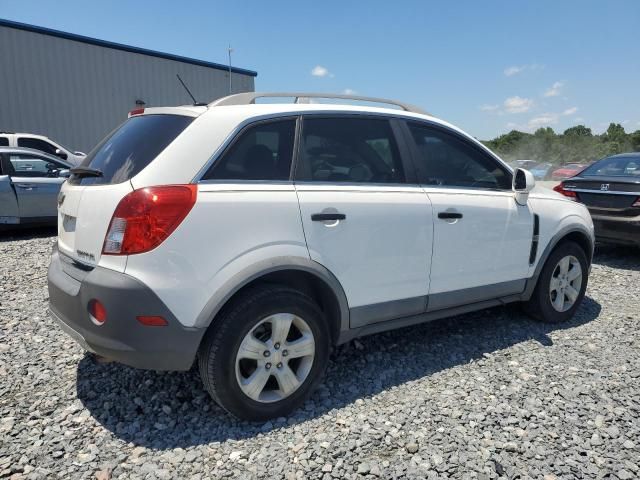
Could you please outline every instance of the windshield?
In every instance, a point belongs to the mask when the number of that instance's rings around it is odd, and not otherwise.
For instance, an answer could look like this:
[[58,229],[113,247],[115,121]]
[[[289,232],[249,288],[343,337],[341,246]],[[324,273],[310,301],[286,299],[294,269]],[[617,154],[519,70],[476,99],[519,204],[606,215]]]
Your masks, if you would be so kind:
[[640,156],[630,156],[628,157],[615,157],[603,159],[586,169],[582,174],[585,176],[627,176],[640,177]]
[[69,181],[73,184],[90,185],[118,184],[127,181],[136,175],[150,163],[193,121],[193,117],[174,115],[143,115],[130,118],[110,134],[88,154],[80,166],[101,172],[99,176],[92,176],[72,175]]

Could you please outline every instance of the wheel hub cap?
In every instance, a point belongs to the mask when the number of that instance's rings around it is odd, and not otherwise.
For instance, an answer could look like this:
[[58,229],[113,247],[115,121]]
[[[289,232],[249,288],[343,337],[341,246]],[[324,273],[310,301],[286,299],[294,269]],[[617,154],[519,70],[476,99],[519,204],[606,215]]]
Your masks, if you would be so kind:
[[242,391],[253,400],[265,403],[275,402],[288,397],[302,385],[308,376],[312,366],[315,354],[315,340],[310,327],[301,317],[287,313],[278,313],[267,317],[258,322],[245,336],[239,347],[236,357],[236,378]]
[[582,268],[577,258],[571,255],[561,258],[556,266],[552,274],[549,287],[549,298],[554,309],[559,312],[564,312],[570,309],[575,303],[579,295],[582,284]]

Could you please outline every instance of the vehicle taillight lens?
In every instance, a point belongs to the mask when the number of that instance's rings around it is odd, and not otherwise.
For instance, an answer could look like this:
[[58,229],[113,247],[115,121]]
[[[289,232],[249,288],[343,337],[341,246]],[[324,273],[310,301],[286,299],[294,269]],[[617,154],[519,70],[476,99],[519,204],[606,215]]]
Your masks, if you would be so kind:
[[634,203],[631,205],[634,207],[640,207],[640,197],[638,197]]
[[564,187],[562,183],[561,183],[554,187],[553,186],[553,190],[573,200],[577,200],[577,196],[575,192],[564,189]]
[[129,119],[130,118],[133,116],[140,115],[144,113],[145,109],[143,108],[139,108],[137,109],[131,110],[128,115]]
[[146,252],[160,245],[179,225],[187,215],[195,203],[197,195],[197,185],[176,185],[149,187],[131,192],[120,201],[112,217],[104,243],[102,253],[112,255],[126,255]]

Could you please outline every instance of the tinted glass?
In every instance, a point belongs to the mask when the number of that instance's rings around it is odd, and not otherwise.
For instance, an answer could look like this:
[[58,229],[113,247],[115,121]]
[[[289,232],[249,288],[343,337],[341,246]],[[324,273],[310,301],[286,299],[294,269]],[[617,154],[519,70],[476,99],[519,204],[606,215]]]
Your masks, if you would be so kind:
[[55,154],[56,147],[49,143],[40,139],[30,138],[26,137],[26,138],[19,137],[18,140],[18,146],[21,147],[30,148],[42,151],[51,154]]
[[100,177],[71,177],[70,183],[86,185],[97,184],[116,184],[128,181],[148,165],[193,121],[193,117],[174,115],[145,115],[130,118],[93,149],[82,162],[82,166],[99,170],[104,174]]
[[13,174],[17,177],[57,177],[60,169],[67,168],[61,164],[49,160],[27,155],[10,155],[9,160],[14,171]]
[[0,137],[0,146],[9,146],[9,142],[7,137]]
[[601,160],[584,170],[581,175],[586,176],[625,176],[640,177],[640,156],[634,157],[629,157],[609,158]]
[[262,123],[249,127],[243,131],[238,139],[210,169],[202,179],[233,180],[289,180],[295,133],[295,119],[288,119]]
[[417,167],[420,182],[426,185],[433,185],[449,187],[504,189],[511,189],[511,174],[494,159],[468,142],[456,136],[431,127],[417,124],[410,124],[409,128],[416,143],[418,152],[418,163]]
[[393,133],[388,121],[383,119],[353,118],[304,118],[300,154],[300,163],[296,172],[296,179],[305,181],[365,183],[404,183],[404,174],[400,157]]

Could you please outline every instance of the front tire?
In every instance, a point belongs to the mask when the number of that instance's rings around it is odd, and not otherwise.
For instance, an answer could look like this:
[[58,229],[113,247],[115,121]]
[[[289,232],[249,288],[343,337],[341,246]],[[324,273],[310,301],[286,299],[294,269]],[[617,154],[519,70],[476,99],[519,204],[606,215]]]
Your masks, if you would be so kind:
[[586,254],[582,248],[575,242],[568,241],[560,244],[550,254],[541,272],[535,289],[530,300],[524,304],[525,311],[537,320],[548,323],[562,323],[572,318],[583,299],[587,286],[589,265]]
[[330,348],[330,337],[327,325],[321,310],[313,300],[303,293],[285,286],[269,285],[250,289],[237,297],[216,317],[205,337],[198,353],[199,370],[205,387],[216,402],[229,413],[244,420],[257,421],[288,415],[304,401],[321,380],[327,365]]

